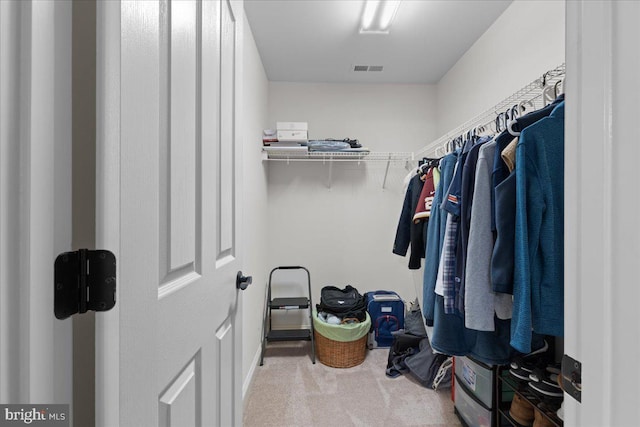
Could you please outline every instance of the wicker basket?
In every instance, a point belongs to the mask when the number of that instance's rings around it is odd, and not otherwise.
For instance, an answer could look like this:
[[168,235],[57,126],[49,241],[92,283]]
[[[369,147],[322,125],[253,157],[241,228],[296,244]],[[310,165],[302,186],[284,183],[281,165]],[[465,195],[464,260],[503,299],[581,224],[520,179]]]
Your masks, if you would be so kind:
[[316,353],[319,361],[325,365],[337,368],[348,368],[356,366],[360,364],[364,361],[366,353],[367,335],[364,336],[354,341],[346,342],[335,341],[325,337],[316,331],[314,331],[315,344],[316,348]]

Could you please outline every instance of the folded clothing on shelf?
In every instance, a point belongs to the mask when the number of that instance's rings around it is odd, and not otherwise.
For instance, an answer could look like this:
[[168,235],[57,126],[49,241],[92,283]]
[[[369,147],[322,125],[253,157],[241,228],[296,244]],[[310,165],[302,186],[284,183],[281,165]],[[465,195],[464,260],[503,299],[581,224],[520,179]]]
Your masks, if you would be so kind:
[[308,140],[309,151],[329,151],[358,150],[363,148],[356,138],[353,140],[348,138],[340,140],[335,139],[331,138],[319,140]]

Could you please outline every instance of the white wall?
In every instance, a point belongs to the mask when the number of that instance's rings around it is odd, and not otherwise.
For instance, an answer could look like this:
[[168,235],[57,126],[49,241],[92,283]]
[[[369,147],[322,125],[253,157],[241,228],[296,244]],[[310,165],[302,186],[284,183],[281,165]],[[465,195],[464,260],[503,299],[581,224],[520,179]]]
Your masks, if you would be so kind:
[[309,123],[309,139],[334,138],[355,138],[373,151],[412,151],[427,143],[435,131],[435,86],[431,85],[356,84],[304,83],[269,82],[269,119],[273,128],[277,121],[305,121]]
[[[319,301],[320,288],[332,284],[342,287],[349,283],[362,292],[380,289],[396,290],[405,300],[413,300],[416,296],[413,278],[407,267],[408,260],[391,253],[404,195],[402,180],[407,173],[404,164],[391,165],[385,190],[382,185],[386,163],[332,163],[332,183],[328,189],[329,165],[320,163],[298,163],[268,162],[268,223],[269,239],[268,256],[270,268],[280,265],[301,265],[310,269],[314,303]],[[431,85],[380,85],[276,83],[269,83],[269,122],[272,127],[279,121],[308,121],[310,138],[357,138],[364,145],[375,151],[414,151],[435,137],[435,87]],[[284,324],[299,322],[301,317],[287,312],[287,320],[277,319]]]
[[505,11],[438,83],[437,88],[437,132],[439,136],[490,108],[532,81],[540,77],[544,72],[565,62],[565,2],[561,0],[536,1],[516,0]]
[[253,276],[253,284],[242,293],[243,317],[243,352],[242,356],[243,378],[243,397],[249,384],[252,371],[255,367],[255,357],[261,344],[261,330],[267,271],[267,219],[265,213],[267,209],[267,176],[265,167],[261,160],[261,132],[267,125],[267,113],[268,81],[248,23],[245,18],[244,26],[245,30],[243,52],[244,57],[243,90],[244,95],[243,170],[244,189],[243,194],[244,214],[243,223],[245,240],[244,245],[244,273]]

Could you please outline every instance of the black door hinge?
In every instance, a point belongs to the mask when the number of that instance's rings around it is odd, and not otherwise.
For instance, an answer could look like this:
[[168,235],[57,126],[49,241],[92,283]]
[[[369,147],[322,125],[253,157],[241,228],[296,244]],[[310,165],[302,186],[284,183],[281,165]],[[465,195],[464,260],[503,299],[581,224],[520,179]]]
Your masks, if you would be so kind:
[[562,386],[564,391],[579,402],[581,402],[581,363],[573,358],[565,354],[562,359],[561,367],[562,377]]
[[77,251],[61,253],[56,259],[54,266],[54,313],[57,319],[64,319],[76,313],[84,313],[89,310],[98,311],[107,311],[115,306],[116,298],[116,259],[114,254],[107,250],[93,250],[81,249]]

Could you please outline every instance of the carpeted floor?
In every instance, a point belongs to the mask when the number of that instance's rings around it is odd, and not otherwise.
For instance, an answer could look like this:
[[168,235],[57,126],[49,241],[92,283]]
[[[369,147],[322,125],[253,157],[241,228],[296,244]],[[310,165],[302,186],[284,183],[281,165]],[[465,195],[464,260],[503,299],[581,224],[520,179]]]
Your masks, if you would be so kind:
[[344,369],[332,368],[317,362],[314,366],[311,361],[308,342],[269,344],[263,365],[256,368],[252,384],[247,393],[243,418],[245,426],[320,426],[324,427],[363,426],[369,427],[384,426],[420,426],[445,427],[462,426],[454,412],[449,389],[436,392],[425,388],[405,376],[390,378],[385,375],[388,351],[384,349],[367,351],[366,359],[360,366]]

